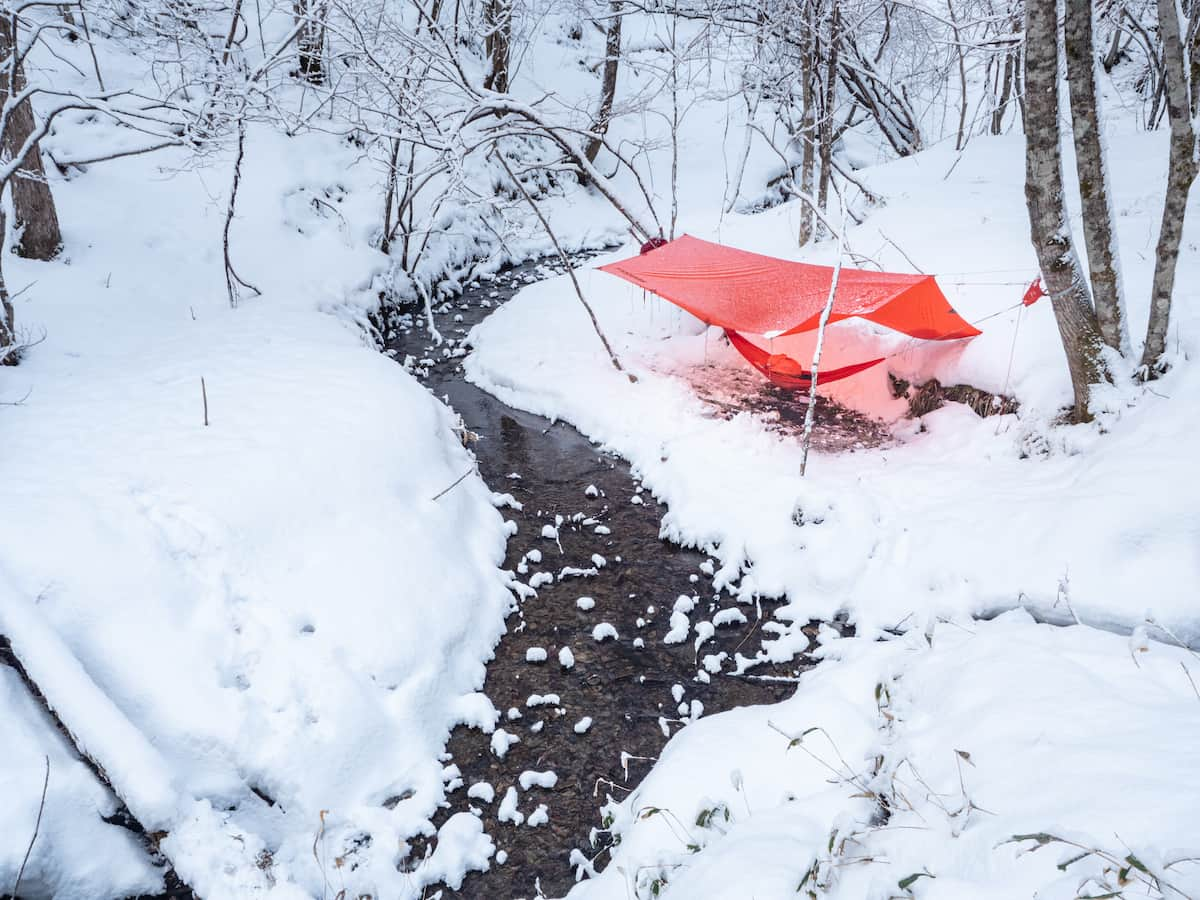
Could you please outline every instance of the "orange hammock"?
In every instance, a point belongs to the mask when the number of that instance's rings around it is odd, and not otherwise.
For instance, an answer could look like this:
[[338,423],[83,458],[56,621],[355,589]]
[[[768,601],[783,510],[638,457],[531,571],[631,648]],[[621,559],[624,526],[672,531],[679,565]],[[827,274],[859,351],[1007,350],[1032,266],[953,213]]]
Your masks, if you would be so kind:
[[[792,262],[723,246],[685,235],[673,241],[644,249],[643,254],[599,268],[655,293],[709,324],[725,329],[734,347],[759,371],[778,386],[795,389],[808,387],[812,376],[795,360],[783,354],[771,354],[745,339],[744,334],[759,335],[768,339],[817,329],[831,287],[833,268]],[[982,333],[960,317],[947,300],[932,276],[889,273],[841,268],[829,322],[858,317],[923,340],[949,340],[973,337]],[[821,383],[848,377],[881,362],[882,358],[820,373]]]

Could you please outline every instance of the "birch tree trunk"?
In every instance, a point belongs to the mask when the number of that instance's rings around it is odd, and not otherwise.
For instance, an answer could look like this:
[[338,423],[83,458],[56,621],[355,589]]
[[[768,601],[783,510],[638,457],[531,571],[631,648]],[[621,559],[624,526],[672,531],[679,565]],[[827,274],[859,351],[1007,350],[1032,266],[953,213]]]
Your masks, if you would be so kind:
[[1165,350],[1176,270],[1189,192],[1197,174],[1196,137],[1191,115],[1192,107],[1180,20],[1175,0],[1157,0],[1160,37],[1162,41],[1167,107],[1171,132],[1166,195],[1156,253],[1156,262],[1152,288],[1150,315],[1141,364],[1147,378],[1153,378],[1161,368]]
[[1068,364],[1074,393],[1074,421],[1089,420],[1090,385],[1102,381],[1105,375],[1100,355],[1102,343],[1088,288],[1073,245],[1063,199],[1063,178],[1058,118],[1059,94],[1057,5],[1055,0],[1030,0],[1026,5],[1025,92],[1026,114],[1026,196],[1032,238],[1047,292],[1050,296]]
[[1125,317],[1107,174],[1103,153],[1099,98],[1095,78],[1094,26],[1092,0],[1066,0],[1064,41],[1078,179],[1082,204],[1084,237],[1097,322],[1104,343],[1123,354],[1129,353],[1129,340]]
[[[42,260],[52,259],[61,249],[62,237],[54,200],[46,178],[38,144],[34,143],[26,155],[20,168],[10,181],[14,218],[14,229],[19,235],[15,248],[18,256]],[[11,17],[0,15],[0,59],[8,59],[10,64],[0,67],[0,103],[6,103],[10,95],[9,80],[13,80],[13,92],[18,93],[26,87],[22,65],[16,64],[14,73],[11,63],[14,50],[14,37]],[[17,156],[36,127],[31,103],[25,101],[10,111],[3,135],[3,149],[11,157]]]
[[606,53],[603,72],[600,104],[592,130],[594,136],[590,138],[585,149],[585,155],[589,162],[594,163],[600,151],[611,117],[615,96],[621,46],[622,0],[611,0],[610,7],[611,20],[606,31]]

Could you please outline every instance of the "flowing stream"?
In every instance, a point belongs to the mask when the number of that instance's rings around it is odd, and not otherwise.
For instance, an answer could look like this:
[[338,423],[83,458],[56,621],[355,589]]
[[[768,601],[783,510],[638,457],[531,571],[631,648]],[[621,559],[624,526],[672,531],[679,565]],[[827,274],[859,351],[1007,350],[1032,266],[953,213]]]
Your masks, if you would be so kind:
[[[659,539],[659,525],[664,511],[639,484],[625,461],[600,449],[572,427],[514,409],[464,380],[460,349],[468,331],[526,283],[553,274],[546,263],[527,263],[469,288],[463,296],[436,309],[434,319],[446,342],[436,347],[420,317],[392,319],[387,348],[398,361],[413,357],[427,386],[457,411],[477,440],[471,444],[482,476],[495,493],[511,493],[523,508],[503,510],[520,529],[509,542],[506,565],[538,591],[519,603],[488,667],[485,691],[501,714],[500,728],[518,739],[499,757],[494,736],[463,726],[453,732],[446,751],[464,779],[438,821],[464,809],[478,810],[499,851],[488,872],[470,875],[461,888],[444,896],[508,900],[565,895],[577,877],[569,858],[574,847],[601,869],[609,862],[600,809],[607,795],[621,800],[636,788],[668,738],[691,719],[741,705],[779,701],[794,690],[789,682],[717,674],[697,679],[705,655],[740,652],[753,657],[761,638],[755,609],[714,593],[705,556]],[[746,620],[721,627],[697,650],[694,630],[680,644],[664,644],[672,611],[679,596],[694,598],[693,624],[710,619],[719,609],[738,608]],[[756,675],[791,677],[812,662],[799,658],[787,667],[753,669]],[[597,640],[593,630],[610,624],[617,637]],[[517,816],[503,800],[515,788]],[[557,526],[557,540],[541,536],[546,525]],[[560,663],[561,648],[569,648],[570,668]],[[577,302],[566,292],[563,303]]]

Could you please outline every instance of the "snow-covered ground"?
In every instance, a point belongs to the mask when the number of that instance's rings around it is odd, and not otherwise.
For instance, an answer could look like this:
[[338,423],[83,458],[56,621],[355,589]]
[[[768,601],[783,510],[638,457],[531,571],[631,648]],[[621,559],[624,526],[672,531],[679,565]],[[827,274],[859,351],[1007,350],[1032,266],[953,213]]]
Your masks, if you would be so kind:
[[[1013,311],[1037,268],[1025,232],[1019,140],[999,138],[977,140],[962,156],[940,149],[866,171],[865,179],[886,203],[847,233],[848,244],[888,269],[912,271],[890,239],[929,272],[948,272],[942,287],[968,321],[984,320],[982,337],[945,346],[910,341],[886,364],[831,386],[827,394],[873,414],[898,420],[905,407],[888,392],[887,370],[910,380],[968,384],[1013,395],[1023,404],[1018,414],[984,419],[954,403],[920,419],[896,421],[896,444],[881,450],[816,458],[801,479],[799,439],[781,438],[753,413],[725,419],[697,395],[696,387],[745,362],[720,337],[683,312],[604,272],[586,271],[580,280],[619,356],[640,378],[632,385],[612,369],[565,278],[532,286],[476,329],[468,376],[513,405],[566,421],[633,461],[648,488],[670,507],[663,535],[713,552],[721,562],[721,576],[749,603],[756,594],[788,597],[782,615],[801,623],[845,611],[860,628],[910,627],[942,615],[985,614],[1022,605],[1056,622],[1074,620],[1128,630],[1153,617],[1188,640],[1200,639],[1194,593],[1200,581],[1200,485],[1189,474],[1200,435],[1195,419],[1179,412],[1200,397],[1200,375],[1183,364],[1151,389],[1123,385],[1103,395],[1098,423],[1063,428],[1052,423],[1071,396],[1066,367],[1049,303]],[[724,219],[722,241],[759,252],[829,262],[837,242],[827,241],[803,255],[792,249],[795,210],[791,204],[755,216]],[[1114,165],[1120,237],[1128,248],[1154,242],[1161,199],[1147,192],[1144,172],[1131,165]],[[1197,258],[1189,253],[1181,262],[1180,295],[1172,327],[1172,354],[1181,362],[1195,355],[1200,322],[1189,299]],[[1126,283],[1134,335],[1144,328],[1152,254],[1127,252]],[[1161,158],[1162,135],[1136,134],[1112,141],[1121,159]],[[542,340],[534,323],[555,333],[555,341]],[[596,264],[637,251],[627,247]]]
[[[24,402],[0,408],[5,447],[0,464],[0,626],[48,697],[147,827],[170,832],[163,845],[184,879],[206,897],[244,897],[252,888],[319,896],[325,887],[397,897],[486,860],[491,845],[471,817],[446,825],[459,838],[423,869],[400,874],[394,863],[414,835],[427,833],[447,776],[439,759],[450,726],[463,721],[491,727],[495,712],[478,689],[511,600],[501,572],[506,526],[477,475],[437,496],[473,467],[449,411],[366,339],[360,323],[374,302],[372,278],[385,262],[356,234],[290,196],[341,184],[346,221],[367,222],[376,196],[351,166],[353,151],[327,137],[286,139],[267,131],[252,135],[232,248],[240,270],[265,293],[228,308],[219,245],[224,202],[210,199],[211,182],[225,183],[230,160],[176,172],[184,156],[111,162],[54,187],[67,233],[65,259],[51,263],[7,261],[9,284],[31,287],[16,302],[19,323],[46,336],[19,367],[0,369],[0,400]],[[152,889],[159,878],[125,832],[84,813],[113,805],[5,673],[2,716],[16,735],[2,766],[7,821],[0,847],[0,891],[11,885],[35,822],[46,754],[52,756],[46,818],[21,889],[65,898],[115,896]],[[203,377],[210,423],[204,426]]]
[[[1184,246],[1170,344],[1174,369],[1151,389],[1122,383],[1100,397],[1096,424],[1066,428],[1054,421],[1070,390],[1049,304],[1014,309],[1035,270],[1023,204],[1020,136],[974,139],[961,157],[945,144],[889,164],[854,133],[842,149],[881,201],[846,236],[856,263],[935,273],[957,309],[985,330],[978,340],[938,347],[893,342],[889,368],[901,377],[966,383],[1016,396],[1020,413],[984,419],[953,403],[913,423],[888,391],[884,366],[830,388],[829,396],[891,421],[896,441],[884,448],[816,457],[801,480],[798,444],[751,413],[725,419],[697,396],[696,385],[745,364],[694,319],[612,277],[584,269],[579,281],[636,385],[613,372],[567,279],[532,286],[474,331],[468,375],[508,403],[566,421],[631,460],[646,486],[669,507],[662,534],[715,556],[719,586],[744,600],[786,596],[761,655],[783,660],[808,644],[799,625],[845,613],[859,636],[826,639],[790,702],[703,719],[683,729],[635,796],[608,809],[621,843],[600,876],[577,887],[579,897],[880,896],[1102,897],[1121,878],[1157,877],[1161,894],[1200,892],[1195,807],[1193,748],[1200,742],[1200,661],[1173,643],[1200,641],[1200,488],[1191,472],[1198,435],[1195,214]],[[353,144],[319,132],[293,137],[252,125],[231,248],[239,272],[264,292],[229,309],[219,245],[232,158],[227,148],[196,161],[180,149],[50,176],[65,230],[65,255],[50,264],[4,259],[21,326],[44,336],[17,368],[0,368],[0,523],[0,631],[142,823],[167,833],[162,845],[184,879],[208,899],[254,895],[414,897],[489,864],[494,842],[468,813],[444,824],[434,854],[409,872],[396,868],[456,777],[440,758],[449,729],[460,721],[492,729],[498,714],[478,689],[511,600],[501,563],[507,527],[473,468],[450,413],[363,336],[390,266],[368,243],[380,213],[380,175]],[[0,844],[0,893],[12,883],[31,838],[49,765],[45,812],[22,892],[65,898],[117,897],[157,889],[162,875],[128,831],[103,821],[117,806],[9,670],[0,666],[5,826]],[[737,184],[743,119],[731,71],[716,63],[689,97],[680,131],[679,230],[766,254],[830,262],[834,241],[795,251],[796,204],[749,216],[725,211],[759,197],[776,158],[756,141]],[[1160,205],[1165,135],[1118,130],[1109,136],[1132,334],[1140,337]],[[590,116],[603,35],[568,40],[566,17],[546,15],[529,26],[516,89]],[[611,137],[640,147],[660,213],[669,206],[671,157],[664,96],[618,106]],[[644,99],[661,75],[662,21],[629,16],[619,97]],[[547,204],[565,247],[622,235],[622,219],[581,189]],[[66,156],[106,126],[85,115],[64,120],[45,146]],[[527,230],[509,240],[516,253],[546,244]],[[754,648],[723,666],[753,674]],[[1046,835],[1043,849],[1009,842],[1017,834]],[[866,338],[847,332],[834,346],[854,353]]]
[[[1200,739],[1200,699],[1181,665],[1196,673],[1200,665],[1187,651],[1082,626],[1059,627],[1036,623],[1022,610],[989,621],[945,622],[882,643],[857,637],[831,640],[823,649],[825,662],[802,676],[796,696],[782,704],[739,709],[689,725],[671,741],[655,768],[627,800],[608,809],[619,843],[599,878],[584,880],[570,895],[573,900],[664,897],[694,898],[771,897],[1075,898],[1107,896],[1124,887],[1130,896],[1195,896],[1200,889],[1200,827],[1194,819],[1194,748]],[[1146,876],[1172,887],[1148,892]]]

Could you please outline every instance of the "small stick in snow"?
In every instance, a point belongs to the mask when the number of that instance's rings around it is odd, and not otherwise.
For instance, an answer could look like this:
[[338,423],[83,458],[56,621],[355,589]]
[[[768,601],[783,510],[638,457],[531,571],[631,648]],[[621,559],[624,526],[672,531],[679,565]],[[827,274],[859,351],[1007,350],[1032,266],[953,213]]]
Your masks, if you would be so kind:
[[209,427],[208,409],[208,405],[205,380],[203,376],[201,378],[203,409],[203,423],[204,427]]
[[22,406],[32,393],[32,388],[30,388],[21,398],[15,401],[0,401],[0,406]]
[[810,450],[817,398],[818,372],[822,353],[825,330],[831,315],[842,266],[845,242],[846,212],[844,200],[841,200],[842,216],[841,226],[838,231],[838,246],[837,257],[831,280],[831,284],[827,300],[820,317],[818,329],[818,336],[812,363],[808,406],[805,413],[800,471],[801,478],[805,476],[808,456]]
[[1180,665],[1184,672],[1198,700],[1200,700],[1200,689],[1197,688],[1197,685],[1185,663],[1180,660]]
[[476,470],[474,467],[466,472],[451,484],[434,496],[431,500],[436,501],[446,494],[463,481]]
[[920,274],[925,274],[925,271],[913,261],[906,252],[880,229],[879,232],[885,241],[897,250],[912,267]]
[[14,898],[18,897],[23,874],[38,836],[45,806],[50,774],[50,762],[47,754],[45,758],[45,775],[41,797],[33,832],[20,867],[17,873],[15,883],[11,894]]

